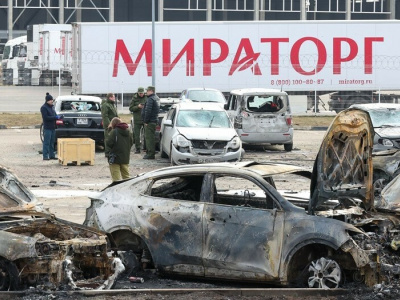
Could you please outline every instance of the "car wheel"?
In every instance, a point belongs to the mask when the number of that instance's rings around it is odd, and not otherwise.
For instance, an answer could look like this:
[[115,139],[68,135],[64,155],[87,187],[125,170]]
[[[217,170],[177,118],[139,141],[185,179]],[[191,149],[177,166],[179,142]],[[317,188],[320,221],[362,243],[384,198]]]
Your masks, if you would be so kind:
[[172,142],[170,148],[170,153],[169,158],[170,156],[170,162],[171,166],[177,165],[176,164],[173,159],[172,150]]
[[314,260],[309,264],[308,269],[308,273],[307,284],[309,288],[320,288],[325,289],[338,288],[342,280],[342,272],[340,267],[338,263],[334,260],[329,258],[321,257],[321,258]]
[[40,127],[40,137],[42,144],[44,140],[44,131],[43,122]]
[[292,151],[293,147],[293,143],[289,143],[291,144],[284,144],[284,150],[288,152]]
[[19,286],[19,273],[17,268],[14,263],[11,262],[7,260],[2,259],[1,261],[0,259],[0,290],[3,291],[13,290],[17,290]]
[[163,149],[162,144],[162,139],[160,142],[160,154],[161,158],[168,158],[168,156]]

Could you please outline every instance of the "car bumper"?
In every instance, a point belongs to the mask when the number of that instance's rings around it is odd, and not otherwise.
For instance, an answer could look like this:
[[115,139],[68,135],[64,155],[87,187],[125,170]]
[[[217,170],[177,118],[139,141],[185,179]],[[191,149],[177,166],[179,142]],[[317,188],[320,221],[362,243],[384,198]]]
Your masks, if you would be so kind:
[[57,128],[56,131],[56,139],[61,138],[90,138],[96,141],[97,142],[104,142],[104,130],[102,129],[95,129],[97,130],[91,129],[84,129],[74,130],[61,128]]
[[276,133],[272,132],[254,133],[243,132],[242,130],[238,130],[238,134],[244,144],[255,144],[259,145],[264,144],[289,144],[293,143],[293,128],[291,128],[286,132],[280,132]]
[[241,155],[242,151],[240,147],[236,152],[230,152],[224,153],[220,155],[213,155],[212,153],[208,153],[211,155],[199,155],[192,149],[188,152],[183,153],[179,151],[173,146],[171,155],[174,163],[179,164],[192,164],[205,163],[228,162],[238,161],[241,159]]

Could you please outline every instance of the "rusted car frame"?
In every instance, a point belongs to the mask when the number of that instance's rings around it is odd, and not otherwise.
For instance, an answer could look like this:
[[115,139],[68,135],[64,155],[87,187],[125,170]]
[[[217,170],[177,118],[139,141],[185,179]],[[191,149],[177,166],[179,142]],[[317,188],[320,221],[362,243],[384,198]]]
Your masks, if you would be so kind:
[[0,166],[0,290],[14,290],[26,288],[32,286],[46,286],[46,288],[54,289],[63,286],[75,289],[79,287],[83,280],[97,278],[98,284],[92,283],[95,288],[116,271],[112,269],[112,263],[118,263],[108,256],[108,241],[107,236],[104,232],[78,224],[59,219],[45,211],[37,201],[32,193],[5,167]]

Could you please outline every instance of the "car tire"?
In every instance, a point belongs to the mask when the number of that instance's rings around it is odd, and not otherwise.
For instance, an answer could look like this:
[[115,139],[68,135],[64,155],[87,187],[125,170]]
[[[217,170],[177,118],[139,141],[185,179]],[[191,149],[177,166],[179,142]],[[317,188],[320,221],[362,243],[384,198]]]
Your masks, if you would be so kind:
[[5,259],[0,259],[0,291],[18,290],[20,282],[19,277],[19,273],[17,268],[14,263],[11,262]]
[[292,151],[293,147],[293,143],[289,143],[291,144],[284,144],[284,150],[288,152]]
[[170,156],[170,165],[173,166],[178,165],[174,162],[172,152],[172,142],[170,148],[170,153],[169,158]]
[[40,137],[42,144],[44,140],[44,127],[43,122],[40,127]]
[[334,260],[330,258],[321,257],[312,261],[307,267],[307,280],[306,284],[308,288],[314,288],[327,289],[338,288],[342,282],[342,271],[338,263]]
[[160,157],[163,158],[168,158],[168,156],[163,149],[162,144],[162,139],[160,142]]

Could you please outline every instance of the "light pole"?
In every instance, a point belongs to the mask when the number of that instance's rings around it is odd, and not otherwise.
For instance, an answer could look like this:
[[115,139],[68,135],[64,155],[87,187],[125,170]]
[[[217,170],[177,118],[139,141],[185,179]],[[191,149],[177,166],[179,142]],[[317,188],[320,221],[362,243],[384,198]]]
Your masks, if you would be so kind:
[[152,86],[155,86],[155,0],[152,0]]

